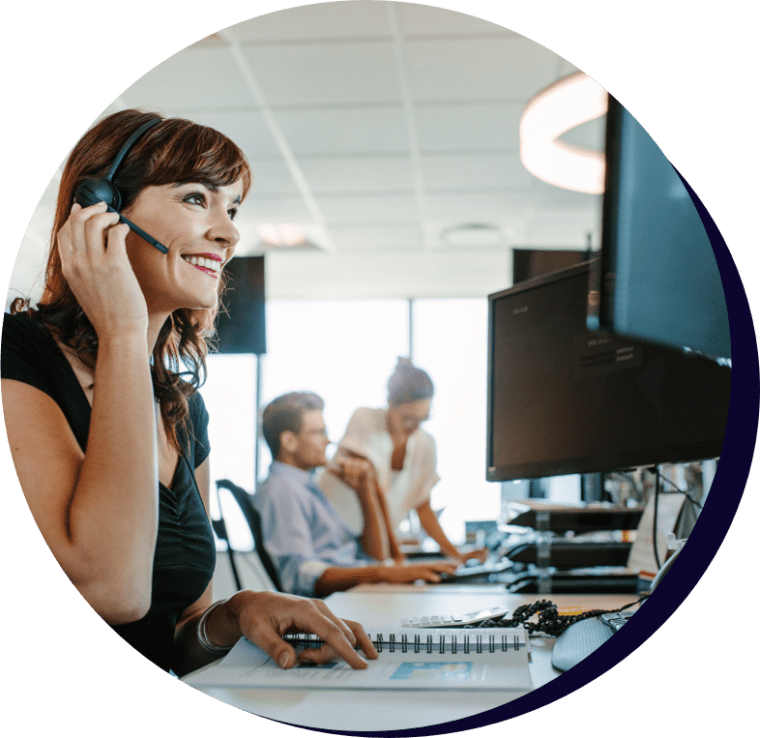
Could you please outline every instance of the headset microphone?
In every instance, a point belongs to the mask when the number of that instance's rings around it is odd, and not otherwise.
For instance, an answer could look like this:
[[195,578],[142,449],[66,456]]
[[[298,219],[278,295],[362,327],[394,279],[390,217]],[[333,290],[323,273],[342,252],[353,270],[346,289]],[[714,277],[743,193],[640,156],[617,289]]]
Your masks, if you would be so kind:
[[160,118],[146,122],[132,134],[118,153],[105,177],[90,178],[82,182],[78,187],[75,193],[75,201],[83,207],[88,207],[102,201],[106,203],[108,211],[115,213],[119,216],[119,220],[124,223],[134,232],[151,245],[163,253],[168,253],[168,248],[163,245],[124,216],[119,211],[121,204],[121,194],[112,180],[123,160],[131,148],[144,133],[155,125],[161,122]]

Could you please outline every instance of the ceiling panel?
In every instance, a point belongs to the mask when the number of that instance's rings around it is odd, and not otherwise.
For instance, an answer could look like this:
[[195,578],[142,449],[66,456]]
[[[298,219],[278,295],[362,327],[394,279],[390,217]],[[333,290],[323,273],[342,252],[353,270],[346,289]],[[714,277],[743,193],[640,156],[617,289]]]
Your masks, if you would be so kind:
[[573,191],[551,185],[536,178],[533,190],[533,200],[537,208],[561,208],[574,210],[578,209],[583,210],[589,209],[594,210],[601,210],[601,196]]
[[253,175],[253,183],[251,195],[258,196],[284,195],[294,197],[300,197],[300,192],[290,170],[283,160],[254,157],[249,160]]
[[231,110],[223,108],[207,110],[194,110],[181,107],[170,111],[171,115],[188,118],[202,124],[215,128],[229,137],[243,150],[250,161],[262,158],[281,160],[281,152],[261,112],[255,109],[241,110]]
[[426,194],[425,201],[427,214],[430,219],[450,226],[476,222],[483,223],[506,224],[522,216],[529,201],[529,194],[524,191],[508,192],[500,192],[445,194]]
[[519,152],[519,124],[524,105],[520,103],[496,103],[448,104],[441,105],[427,104],[415,104],[413,114],[419,141],[419,147],[422,152],[508,151]]
[[300,158],[300,166],[309,184],[311,191],[316,194],[344,194],[396,192],[402,191],[411,192],[413,188],[411,159],[407,156],[390,155],[383,157],[368,157],[356,156],[341,158],[334,157]]
[[365,196],[358,195],[342,196],[316,196],[317,203],[327,223],[343,224],[354,223],[380,223],[405,222],[418,218],[417,204],[413,195],[383,195]]
[[401,98],[392,44],[387,40],[366,40],[361,42],[305,43],[274,45],[247,45],[243,52],[270,106],[356,104],[399,103]]
[[433,193],[448,189],[459,190],[470,188],[480,190],[499,188],[531,188],[534,178],[522,165],[519,154],[477,153],[472,154],[422,155],[421,160],[422,172],[427,191]]
[[563,77],[580,71],[577,67],[570,62],[557,56],[558,68],[557,66],[556,78],[559,79]]
[[265,15],[242,23],[234,27],[234,37],[240,40],[267,43],[307,39],[342,39],[388,37],[389,31],[387,8],[383,2],[344,2],[314,4]]
[[409,145],[408,134],[403,107],[358,107],[302,110],[276,110],[276,118],[287,139],[290,148],[297,156],[320,156],[325,155],[368,154],[384,152],[402,153],[408,151]]
[[606,115],[579,125],[569,130],[560,137],[560,140],[571,145],[598,151],[602,151],[604,147],[604,138]]
[[244,80],[228,49],[212,47],[190,47],[174,55],[145,75],[126,90],[121,96],[129,107],[148,106],[164,110],[179,107],[190,108],[204,108],[223,107],[235,109],[248,104],[247,96],[241,96],[241,90],[245,89]]
[[414,253],[423,251],[422,233],[416,224],[408,225],[395,225],[367,227],[345,226],[332,226],[331,234],[337,247],[341,253],[364,253],[375,252],[379,253],[398,252]]
[[502,27],[479,18],[456,12],[443,12],[438,8],[412,3],[393,3],[399,20],[399,26],[404,34],[422,36],[489,34],[518,35]]
[[312,215],[303,199],[298,197],[254,195],[253,199],[243,204],[248,207],[249,217],[253,217],[257,222],[270,224],[281,223],[300,223],[309,222],[313,219]]
[[533,95],[556,77],[557,57],[546,49],[518,36],[509,37],[409,39],[405,45],[409,82],[413,98],[418,101],[505,101],[522,100]]
[[521,245],[528,247],[567,248],[585,249],[588,245],[588,237],[591,233],[591,242],[594,247],[598,247],[599,239],[599,217],[592,212],[577,212],[573,213],[543,212],[540,217],[536,217],[532,220]]

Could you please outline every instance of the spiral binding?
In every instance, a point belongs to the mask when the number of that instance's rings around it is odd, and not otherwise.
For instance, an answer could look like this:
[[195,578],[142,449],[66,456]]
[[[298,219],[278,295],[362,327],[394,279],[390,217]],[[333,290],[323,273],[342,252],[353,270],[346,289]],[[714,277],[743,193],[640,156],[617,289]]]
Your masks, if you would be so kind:
[[[402,653],[450,653],[457,654],[461,648],[462,653],[494,653],[498,651],[519,650],[526,647],[524,636],[517,632],[500,632],[494,629],[486,631],[460,630],[445,633],[438,630],[420,629],[411,629],[404,632],[373,632],[367,633],[379,654],[386,650],[391,653],[398,651]],[[285,634],[284,638],[292,645],[299,648],[320,648],[325,642],[314,634]]]

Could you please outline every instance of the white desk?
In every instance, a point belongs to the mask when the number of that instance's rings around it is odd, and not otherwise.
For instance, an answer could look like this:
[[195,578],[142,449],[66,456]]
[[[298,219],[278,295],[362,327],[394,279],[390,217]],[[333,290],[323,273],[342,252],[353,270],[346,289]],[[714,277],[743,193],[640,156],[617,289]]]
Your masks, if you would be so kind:
[[[301,726],[339,730],[370,731],[401,729],[437,724],[477,714],[506,703],[506,693],[494,691],[447,692],[443,694],[423,691],[408,692],[380,690],[266,690],[209,688],[203,690],[206,694],[254,714]],[[507,606],[513,611],[522,604],[534,602],[543,596],[508,594],[502,586],[468,586],[364,585],[348,592],[333,594],[325,601],[336,615],[361,622],[365,626],[399,624],[401,619],[409,616],[469,612],[494,605]],[[546,595],[561,608],[576,607],[583,609],[617,609],[636,599],[634,595]],[[535,638],[530,640],[533,651],[530,669],[535,689],[560,674],[551,665],[552,638]]]

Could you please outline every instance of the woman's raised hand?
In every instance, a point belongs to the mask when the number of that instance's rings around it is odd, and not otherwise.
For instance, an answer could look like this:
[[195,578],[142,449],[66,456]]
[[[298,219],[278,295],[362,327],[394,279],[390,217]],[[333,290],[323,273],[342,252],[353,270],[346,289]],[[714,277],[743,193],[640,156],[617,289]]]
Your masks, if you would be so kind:
[[326,468],[345,483],[361,495],[369,494],[373,490],[377,480],[377,476],[374,466],[367,459],[359,457],[348,457],[344,455],[333,459]]
[[100,340],[132,330],[147,331],[148,315],[145,299],[127,255],[126,238],[129,228],[118,220],[118,215],[107,211],[105,203],[98,203],[86,208],[74,203],[69,217],[58,233],[57,242],[64,275],[80,305],[95,329]]
[[[367,664],[354,648],[358,645],[368,658],[375,659],[379,656],[372,643],[361,625],[349,620],[342,620],[335,616],[323,601],[279,593],[242,591],[229,600],[229,607],[235,612],[242,635],[260,647],[277,663],[284,668],[291,668],[298,662],[326,663],[340,657],[352,667],[360,669],[366,668]],[[326,644],[317,649],[306,649],[297,656],[294,648],[281,637],[289,632],[314,633]]]

